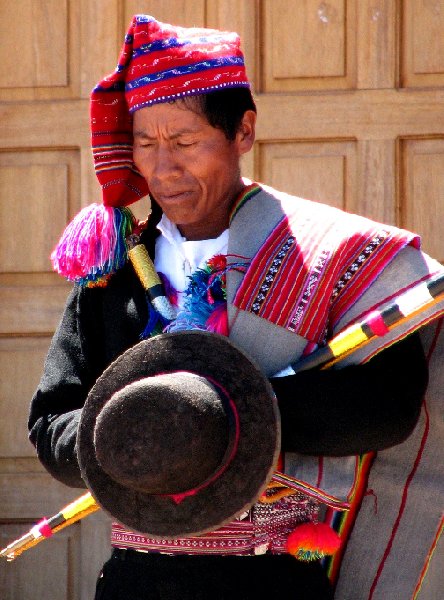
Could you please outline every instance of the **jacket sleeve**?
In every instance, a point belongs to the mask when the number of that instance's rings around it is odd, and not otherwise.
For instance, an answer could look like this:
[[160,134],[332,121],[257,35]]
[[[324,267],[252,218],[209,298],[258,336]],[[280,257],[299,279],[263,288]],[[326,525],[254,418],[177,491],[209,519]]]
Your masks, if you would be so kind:
[[39,459],[52,476],[69,486],[76,487],[86,487],[81,477],[75,449],[76,435],[82,407],[89,391],[101,371],[94,348],[87,348],[85,339],[82,335],[79,316],[81,302],[84,301],[82,289],[75,287],[69,296],[62,319],[52,340],[46,360],[42,378],[31,402],[29,420],[28,424],[31,442],[35,445]]
[[277,396],[282,422],[282,450],[315,455],[343,456],[379,450],[401,443],[410,435],[418,419],[423,398],[428,382],[428,367],[420,339],[417,332],[382,351],[367,363],[328,370],[313,369],[284,377],[277,377],[269,379]]

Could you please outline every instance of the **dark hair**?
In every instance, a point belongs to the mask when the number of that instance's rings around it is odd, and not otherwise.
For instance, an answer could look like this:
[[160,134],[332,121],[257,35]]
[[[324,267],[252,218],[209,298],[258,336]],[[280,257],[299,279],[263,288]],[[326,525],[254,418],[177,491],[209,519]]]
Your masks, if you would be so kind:
[[185,105],[192,110],[197,110],[205,116],[211,126],[222,130],[229,141],[234,140],[245,112],[249,110],[257,111],[255,103],[249,88],[243,87],[236,87],[212,92],[205,94],[189,97],[185,99]]

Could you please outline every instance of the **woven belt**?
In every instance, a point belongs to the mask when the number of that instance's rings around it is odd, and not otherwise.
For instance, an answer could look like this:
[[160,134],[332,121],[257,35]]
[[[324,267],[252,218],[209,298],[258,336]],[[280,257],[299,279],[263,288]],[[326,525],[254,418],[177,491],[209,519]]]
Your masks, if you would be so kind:
[[174,554],[203,555],[255,555],[268,553],[275,554],[286,554],[286,540],[289,533],[299,524],[312,521],[317,519],[320,505],[313,499],[304,494],[297,492],[272,504],[260,502],[256,503],[251,510],[243,514],[237,519],[213,532],[191,537],[172,539],[154,539],[131,531],[117,523],[112,523],[111,538],[111,545],[116,548],[136,550],[140,552]]

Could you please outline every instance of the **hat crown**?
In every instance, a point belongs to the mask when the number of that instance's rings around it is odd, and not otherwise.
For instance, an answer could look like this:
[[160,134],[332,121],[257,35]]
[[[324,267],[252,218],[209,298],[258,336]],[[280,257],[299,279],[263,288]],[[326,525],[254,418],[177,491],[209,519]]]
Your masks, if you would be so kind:
[[212,384],[203,377],[187,372],[175,372],[140,379],[115,392],[104,406],[97,418],[94,430],[94,442],[98,461],[105,472],[114,480],[120,484],[145,493],[156,494],[178,494],[201,485],[218,469],[231,446],[230,426],[231,420],[227,414],[228,407]]
[[[98,379],[90,392],[82,410],[77,436],[77,454],[83,479],[99,505],[118,521],[133,530],[157,538],[197,535],[214,530],[238,516],[254,503],[263,491],[275,467],[280,447],[279,413],[270,383],[244,352],[232,344],[226,337],[203,331],[196,330],[160,334],[138,343],[116,359]],[[179,457],[188,461],[176,471],[184,477],[179,483],[157,488],[173,493],[141,491],[117,481],[106,472],[99,461],[96,444],[100,427],[96,428],[97,420],[114,394],[136,381],[143,381],[142,388],[153,377],[158,384],[166,373],[175,386],[183,372],[188,373],[182,381],[203,387],[198,401],[204,412],[212,396],[222,416],[229,436],[221,443],[220,424],[209,430],[214,414],[205,415],[205,428],[195,426],[194,439],[201,440],[202,435],[206,436],[206,446],[202,445],[198,458],[188,457],[177,441],[181,428],[175,421],[176,413],[168,409],[164,415],[158,406],[155,411],[162,428],[160,452],[152,450],[149,460],[154,461],[160,473],[159,458],[168,466],[170,459],[170,447],[180,448]],[[125,422],[118,414],[115,419],[115,433],[108,447],[114,442],[123,446],[119,453],[124,457],[128,437]],[[190,473],[208,459],[207,454],[213,457],[213,464],[207,463],[196,479],[204,480],[194,488]],[[99,452],[107,470],[113,470],[106,445]],[[140,408],[146,402],[146,398],[134,404]],[[157,385],[156,393],[153,397],[158,398],[160,389]],[[102,434],[111,438],[104,427]],[[219,456],[223,457],[213,471]],[[200,379],[192,378],[190,374],[198,375]]]

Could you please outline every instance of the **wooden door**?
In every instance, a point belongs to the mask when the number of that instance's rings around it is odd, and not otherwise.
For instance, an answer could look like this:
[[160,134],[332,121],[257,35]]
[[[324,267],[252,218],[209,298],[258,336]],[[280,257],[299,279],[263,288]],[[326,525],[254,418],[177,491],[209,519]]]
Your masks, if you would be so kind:
[[[1,0],[0,5],[0,376],[0,543],[2,547],[28,529],[40,516],[52,514],[79,494],[55,482],[42,470],[27,439],[26,424],[29,400],[38,381],[49,341],[58,321],[69,286],[51,271],[48,256],[64,226],[81,207],[100,198],[89,149],[88,95],[95,82],[114,68],[126,28],[133,13],[148,13],[168,22],[236,30],[241,34],[249,72],[257,98],[259,116],[256,145],[244,162],[245,175],[292,193],[321,201],[420,232],[427,252],[444,260],[444,128],[444,0],[166,0]],[[37,546],[11,564],[0,563],[0,596],[6,600],[45,598],[56,600],[91,598],[96,574],[108,551],[106,518],[100,512]],[[143,201],[137,211],[143,215],[148,205]]]
[[[70,286],[50,271],[49,254],[67,222],[81,207],[99,197],[91,166],[88,126],[88,95],[94,81],[102,74],[113,69],[120,42],[119,4],[111,2],[64,0],[18,0],[14,3],[0,1],[0,198],[1,206],[0,229],[0,540],[1,548],[28,530],[32,524],[43,516],[50,516],[83,492],[60,485],[48,475],[36,460],[34,450],[27,438],[27,417],[30,398],[38,382],[51,336],[58,322]],[[103,514],[97,514],[44,542],[8,565],[3,559],[0,564],[0,598],[7,600],[73,600],[91,598],[100,565],[108,554],[108,521]]]

